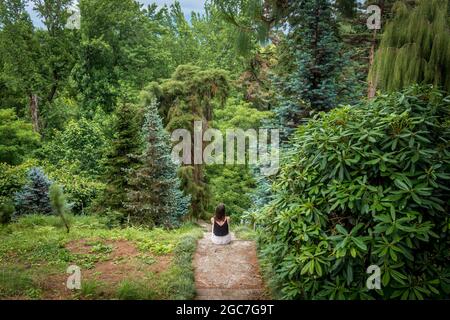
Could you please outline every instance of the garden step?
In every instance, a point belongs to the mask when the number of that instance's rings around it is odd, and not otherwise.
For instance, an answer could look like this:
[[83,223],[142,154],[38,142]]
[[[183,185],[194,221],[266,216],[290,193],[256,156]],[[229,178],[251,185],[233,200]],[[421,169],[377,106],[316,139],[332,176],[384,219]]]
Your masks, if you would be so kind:
[[207,289],[197,289],[197,295],[196,300],[263,300],[265,297],[265,291],[261,289],[227,289],[209,288]]

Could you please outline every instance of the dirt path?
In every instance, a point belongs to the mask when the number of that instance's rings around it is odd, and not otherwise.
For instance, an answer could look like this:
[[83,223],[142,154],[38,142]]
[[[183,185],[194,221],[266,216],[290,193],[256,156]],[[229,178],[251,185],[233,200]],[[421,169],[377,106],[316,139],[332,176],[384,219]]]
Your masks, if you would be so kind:
[[254,241],[247,241],[236,239],[232,234],[233,242],[229,245],[221,246],[213,244],[210,239],[211,226],[205,223],[199,223],[205,230],[204,237],[198,243],[196,252],[194,258],[195,278],[195,282],[197,294],[196,300],[259,300],[268,298],[264,286],[260,273],[256,250],[256,245]]

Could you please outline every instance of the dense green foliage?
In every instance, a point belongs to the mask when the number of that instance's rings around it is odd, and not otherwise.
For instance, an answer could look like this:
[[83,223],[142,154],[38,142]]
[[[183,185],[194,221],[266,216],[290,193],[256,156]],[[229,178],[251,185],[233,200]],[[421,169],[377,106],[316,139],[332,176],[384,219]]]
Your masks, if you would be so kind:
[[27,182],[27,172],[36,164],[33,162],[26,162],[22,164],[17,166],[12,166],[5,163],[0,163],[0,197],[8,197],[12,199],[17,191],[18,192]]
[[[194,144],[194,121],[202,122],[202,126],[204,130],[210,127],[210,123],[213,119],[214,107],[218,105],[223,107],[230,90],[230,84],[227,74],[224,70],[216,69],[212,69],[202,70],[201,68],[191,65],[182,65],[177,68],[171,78],[159,84],[154,84],[149,88],[152,92],[148,95],[150,100],[155,94],[160,102],[160,111],[165,120],[166,129],[170,132],[177,129],[185,129],[190,132],[193,146]],[[192,148],[191,164],[183,164],[180,173],[184,191],[191,196],[191,202],[190,215],[193,217],[201,217],[205,214],[210,202],[210,191],[205,174],[203,164],[194,164],[194,148]]]
[[[321,115],[298,129],[294,136],[292,154],[287,158],[280,174],[273,186],[274,200],[258,213],[257,220],[261,227],[261,238],[264,258],[271,266],[275,282],[279,285],[283,298],[334,299],[401,298],[405,299],[444,298],[450,293],[449,244],[449,193],[448,182],[450,178],[450,128],[448,118],[450,110],[450,99],[437,90],[416,87],[403,92],[381,96],[369,103],[356,107],[343,107]],[[382,291],[366,291],[366,268],[373,264],[378,265],[382,272]]]
[[187,213],[190,199],[184,195],[180,189],[180,181],[177,175],[177,165],[172,162],[170,148],[170,140],[162,125],[162,121],[159,116],[157,106],[155,100],[146,107],[145,120],[143,127],[143,135],[145,146],[143,154],[136,157],[140,164],[135,168],[127,168],[130,174],[127,191],[127,198],[125,205],[128,212],[128,219],[133,224],[139,224],[165,226],[169,227],[178,225],[181,220]]
[[85,210],[90,207],[94,200],[102,194],[105,188],[105,184],[91,177],[85,173],[77,173],[78,166],[69,162],[61,162],[59,168],[47,163],[44,163],[44,167],[50,178],[64,187],[64,191],[71,206],[72,212],[75,214],[85,214],[88,210]]
[[154,13],[154,7],[148,10],[142,10],[137,2],[132,0],[119,1],[97,0],[80,1],[81,26],[80,33],[81,40],[80,59],[74,69],[74,75],[79,92],[82,93],[82,106],[91,116],[98,106],[107,111],[113,111],[119,98],[130,95],[129,91],[142,89],[150,81],[162,74],[153,74],[158,71],[159,65],[163,64],[163,58],[158,51],[158,34],[154,29],[152,22],[147,16]]
[[12,165],[16,165],[22,163],[25,158],[39,145],[39,136],[33,132],[31,124],[30,124],[18,119],[13,109],[0,109],[0,163],[6,163]]
[[75,172],[84,172],[91,175],[98,175],[102,173],[102,161],[106,152],[106,137],[100,123],[82,118],[78,121],[70,120],[63,131],[58,131],[54,133],[53,139],[44,145],[42,151],[43,155],[49,162],[58,167],[61,167],[70,163],[72,167],[76,167]]
[[[122,299],[193,298],[195,294],[191,261],[199,231],[180,223],[186,219],[209,219],[218,203],[224,203],[238,235],[252,240],[258,232],[264,270],[280,297],[302,299],[416,299],[449,298],[449,168],[450,14],[448,0],[385,0],[207,0],[203,11],[187,16],[185,0],[162,6],[141,0],[1,0],[0,5],[0,225],[0,297],[41,297],[38,272],[49,277],[61,272],[69,261],[90,269],[114,250],[108,241],[133,240],[141,252],[131,259],[139,271],[154,263],[158,254],[174,255],[170,267],[143,280],[123,279],[108,293],[102,284],[89,279],[75,298],[109,297]],[[168,139],[175,129],[186,129],[194,143],[194,121],[201,121],[203,132],[209,128],[219,129],[225,139],[227,129],[280,129],[283,169],[276,175],[265,177],[259,165],[175,164],[171,158],[171,147],[179,142]],[[366,268],[373,264],[381,266],[382,290],[369,291],[365,288]],[[367,6],[375,3],[381,7],[382,29],[367,29]],[[78,255],[63,247],[82,238],[93,243],[91,253]],[[210,144],[203,140],[202,151]]]
[[103,194],[99,200],[99,210],[110,209],[125,212],[124,207],[124,203],[126,200],[126,189],[129,187],[128,182],[127,170],[133,169],[138,162],[130,155],[135,154],[139,151],[138,130],[137,108],[128,104],[124,104],[117,108],[115,121],[113,130],[115,134],[112,142],[111,151],[108,153],[105,165],[105,176],[106,188]]

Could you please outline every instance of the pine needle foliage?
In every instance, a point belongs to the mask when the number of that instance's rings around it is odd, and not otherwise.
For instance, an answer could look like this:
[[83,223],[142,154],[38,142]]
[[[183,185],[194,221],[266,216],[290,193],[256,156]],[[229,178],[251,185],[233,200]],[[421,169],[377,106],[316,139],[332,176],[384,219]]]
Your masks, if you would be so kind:
[[154,100],[147,108],[145,116],[145,120],[143,128],[143,134],[145,145],[145,149],[143,153],[135,157],[139,162],[139,167],[128,170],[129,174],[127,198],[125,206],[128,211],[130,224],[137,225],[172,227],[177,226],[188,211],[190,198],[185,196],[180,189],[180,181],[177,175],[178,167],[172,160],[171,155],[171,144],[169,136],[163,127],[161,119],[158,113],[157,103]]
[[42,169],[36,167],[30,169],[27,174],[28,181],[26,185],[17,193],[15,197],[16,215],[35,214],[52,214],[52,210],[49,195],[49,189],[52,184],[52,182],[45,174]]
[[61,219],[68,233],[70,232],[70,228],[67,220],[66,219],[65,215],[68,210],[68,205],[62,187],[55,183],[53,183],[50,188],[49,193],[49,197],[51,202],[51,206],[54,214],[59,216]]
[[[148,96],[146,99],[150,101],[155,95],[160,103],[160,112],[163,116],[166,128],[170,133],[177,129],[187,129],[191,134],[192,140],[194,136],[194,125],[195,121],[201,121],[205,130],[209,127],[209,123],[213,120],[213,111],[215,107],[222,107],[225,103],[231,88],[227,72],[220,69],[208,69],[204,70],[194,65],[181,65],[176,69],[171,78],[159,84],[152,84],[148,89]],[[191,196],[191,201],[190,216],[196,218],[206,215],[211,195],[204,169],[204,165],[184,164],[180,169],[183,191]],[[195,157],[192,155],[192,162]]]
[[116,117],[113,131],[115,132],[110,153],[107,155],[105,181],[107,185],[106,189],[99,204],[102,209],[106,208],[120,212],[125,213],[124,204],[126,200],[126,191],[128,184],[127,170],[133,169],[137,164],[137,160],[130,155],[137,153],[139,149],[138,126],[138,117],[139,113],[136,107],[130,104],[124,103],[118,107],[115,113]]
[[275,84],[278,89],[279,97],[279,105],[276,111],[279,117],[282,126],[286,129],[287,135],[307,118],[316,112],[329,110],[335,106],[342,92],[346,94],[352,91],[351,87],[343,76],[345,68],[349,63],[349,59],[344,54],[330,0],[317,0],[315,1],[303,1],[293,2],[290,7],[289,23],[290,29],[285,45],[285,52],[280,63],[283,67],[282,73],[275,78]]

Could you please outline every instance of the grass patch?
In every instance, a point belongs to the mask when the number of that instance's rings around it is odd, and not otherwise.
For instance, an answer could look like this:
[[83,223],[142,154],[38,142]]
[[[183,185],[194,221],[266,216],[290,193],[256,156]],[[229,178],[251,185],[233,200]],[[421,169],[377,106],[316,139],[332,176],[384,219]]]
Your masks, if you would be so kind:
[[93,299],[97,298],[101,295],[100,292],[101,283],[95,280],[83,280],[82,283],[80,294],[82,298],[89,299]]
[[235,234],[238,239],[245,240],[257,240],[257,232],[255,231],[250,227],[246,225],[236,225],[236,226],[232,228],[232,230]]
[[123,280],[119,285],[117,289],[116,295],[118,299],[123,300],[148,300],[157,299],[158,297],[157,293],[151,288],[144,283],[138,282],[131,280]]
[[179,300],[193,299],[195,295],[194,269],[192,263],[193,256],[195,252],[197,240],[203,236],[202,230],[197,230],[183,237],[175,248],[174,251],[174,261],[173,265],[168,272],[164,280],[165,295],[170,299]]
[[[103,218],[96,216],[79,216],[71,217],[71,233],[67,233],[58,217],[37,215],[23,216],[13,223],[0,227],[0,298],[5,298],[18,296],[33,299],[37,299],[43,295],[52,298],[54,293],[47,291],[45,284],[48,279],[55,279],[55,274],[65,279],[68,265],[78,265],[82,271],[82,290],[75,292],[69,297],[76,299],[188,299],[194,296],[194,279],[192,267],[192,257],[194,253],[197,239],[203,235],[201,229],[193,224],[186,224],[175,230],[153,229],[132,227],[111,229]],[[111,283],[99,281],[100,275],[95,272],[98,264],[104,262],[119,266],[123,264],[127,264],[137,268],[137,273],[145,271],[145,278],[132,279],[125,272],[123,281]],[[114,242],[127,241],[130,245],[135,247],[138,253],[131,260],[126,256],[114,257]],[[159,269],[157,273],[147,272],[145,268],[158,269],[159,260],[168,261],[167,269]],[[62,283],[55,284],[64,290]],[[89,277],[83,277],[88,272]]]
[[38,298],[40,295],[40,291],[36,287],[33,280],[29,274],[24,270],[9,268],[0,268],[0,298],[10,297],[15,296],[27,297],[32,298]]

